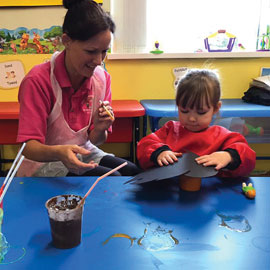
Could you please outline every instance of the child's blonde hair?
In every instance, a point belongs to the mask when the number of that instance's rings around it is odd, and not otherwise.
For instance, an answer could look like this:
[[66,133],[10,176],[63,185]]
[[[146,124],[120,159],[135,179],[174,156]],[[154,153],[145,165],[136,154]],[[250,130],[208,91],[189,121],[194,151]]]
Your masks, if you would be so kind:
[[190,69],[180,80],[177,87],[176,99],[176,103],[178,107],[187,108],[194,108],[198,110],[202,109],[204,103],[209,107],[212,106],[216,109],[220,100],[221,94],[221,90],[219,78],[216,72],[211,70],[205,69]]

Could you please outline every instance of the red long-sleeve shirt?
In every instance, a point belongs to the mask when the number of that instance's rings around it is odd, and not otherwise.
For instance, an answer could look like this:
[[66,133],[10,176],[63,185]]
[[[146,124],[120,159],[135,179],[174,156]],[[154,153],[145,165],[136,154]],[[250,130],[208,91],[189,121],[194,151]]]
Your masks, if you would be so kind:
[[159,148],[166,145],[174,152],[182,152],[180,153],[192,152],[200,156],[210,154],[217,151],[222,151],[229,148],[237,151],[241,160],[239,167],[234,170],[220,170],[218,176],[227,177],[233,177],[246,176],[255,168],[256,154],[249,146],[245,138],[241,134],[227,130],[226,128],[219,126],[212,126],[201,132],[192,132],[185,129],[178,121],[169,121],[157,131],[141,139],[138,144],[137,153],[138,160],[142,168],[146,169],[154,166],[154,164],[150,159],[153,152]]

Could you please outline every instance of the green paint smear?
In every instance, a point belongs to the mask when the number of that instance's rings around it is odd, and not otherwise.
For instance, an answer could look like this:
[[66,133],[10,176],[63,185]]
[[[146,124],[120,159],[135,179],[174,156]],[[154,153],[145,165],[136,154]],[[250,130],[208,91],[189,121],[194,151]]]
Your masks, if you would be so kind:
[[2,233],[2,226],[3,216],[4,212],[3,214],[3,210],[0,206],[0,264],[4,259],[4,258],[8,251],[10,246],[9,246],[8,242],[7,242],[5,237]]
[[3,217],[4,213],[2,208],[0,208],[0,265],[2,265],[14,263],[20,260],[25,256],[26,252],[25,248],[22,247],[10,246],[2,232],[2,227]]

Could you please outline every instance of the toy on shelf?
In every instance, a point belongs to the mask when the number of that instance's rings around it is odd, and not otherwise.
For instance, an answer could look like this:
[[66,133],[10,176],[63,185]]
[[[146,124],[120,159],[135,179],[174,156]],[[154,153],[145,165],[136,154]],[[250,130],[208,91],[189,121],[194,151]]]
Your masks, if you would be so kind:
[[247,136],[262,136],[264,135],[264,131],[263,127],[255,127],[249,124],[245,123],[245,119],[244,121],[243,119],[236,117],[232,118],[227,118],[223,119],[223,120],[220,125],[221,125],[232,131],[241,133],[242,135]]
[[250,135],[254,135],[263,136],[264,134],[264,129],[261,127],[253,127],[252,125],[246,124],[243,127],[243,135],[245,136]]
[[205,47],[208,51],[209,52],[231,52],[233,48],[235,42],[236,36],[227,32],[225,31],[227,30],[219,30],[213,34],[209,35],[208,37],[204,39]]
[[256,195],[256,191],[251,182],[250,184],[249,182],[248,187],[244,181],[242,184],[242,190],[246,197],[250,199],[254,199]]
[[257,47],[257,51],[269,51],[270,49],[270,25],[267,25],[266,33],[262,33],[262,35],[258,36]]
[[163,51],[159,49],[159,43],[157,40],[155,43],[155,50],[150,51],[150,53],[155,54],[159,54],[163,53]]
[[238,43],[238,47],[243,50],[245,50],[245,47],[240,43]]

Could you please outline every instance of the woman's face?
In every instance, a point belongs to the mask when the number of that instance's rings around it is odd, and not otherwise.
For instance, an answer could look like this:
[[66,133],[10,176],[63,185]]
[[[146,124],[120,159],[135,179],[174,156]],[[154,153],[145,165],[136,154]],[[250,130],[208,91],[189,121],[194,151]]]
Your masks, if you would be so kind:
[[111,31],[107,30],[97,34],[93,37],[86,41],[82,41],[74,40],[70,39],[65,33],[63,36],[63,43],[66,49],[66,55],[65,64],[69,75],[71,80],[80,80],[91,77],[96,67],[102,63],[110,46],[111,38]]
[[189,108],[182,108],[180,105],[178,108],[179,121],[184,127],[190,131],[194,132],[198,132],[208,128],[212,120],[213,115],[218,112],[219,109],[221,105],[221,102],[219,102],[216,110],[213,106],[208,107],[205,103],[202,108],[203,109]]

